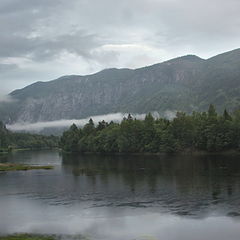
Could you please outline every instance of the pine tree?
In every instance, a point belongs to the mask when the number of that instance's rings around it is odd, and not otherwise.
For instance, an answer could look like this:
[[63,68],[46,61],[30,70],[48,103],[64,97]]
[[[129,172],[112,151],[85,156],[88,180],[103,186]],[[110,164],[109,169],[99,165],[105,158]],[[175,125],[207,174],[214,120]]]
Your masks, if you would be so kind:
[[229,114],[225,108],[223,115],[224,120],[226,120],[231,121],[232,119],[232,118]]
[[215,108],[213,104],[210,104],[208,111],[208,116],[211,118],[216,118],[217,117],[217,113]]

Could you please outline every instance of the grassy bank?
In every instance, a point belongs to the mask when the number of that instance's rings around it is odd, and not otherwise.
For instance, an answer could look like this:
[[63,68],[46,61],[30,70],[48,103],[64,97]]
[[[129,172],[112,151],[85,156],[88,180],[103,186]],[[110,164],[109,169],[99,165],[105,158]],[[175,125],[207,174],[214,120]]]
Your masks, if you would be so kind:
[[57,239],[53,236],[38,235],[22,234],[16,234],[14,235],[4,236],[0,236],[0,240],[54,240]]
[[[53,169],[53,166],[34,166],[22,164],[5,163],[0,163],[0,171],[23,171],[30,170],[41,169],[48,170]],[[1,237],[0,239],[1,240]]]
[[11,235],[3,236],[0,235],[0,240],[67,240],[65,239],[74,240],[88,240],[90,239],[86,237],[81,235],[51,235],[33,234],[27,234],[23,233],[25,234],[15,234]]

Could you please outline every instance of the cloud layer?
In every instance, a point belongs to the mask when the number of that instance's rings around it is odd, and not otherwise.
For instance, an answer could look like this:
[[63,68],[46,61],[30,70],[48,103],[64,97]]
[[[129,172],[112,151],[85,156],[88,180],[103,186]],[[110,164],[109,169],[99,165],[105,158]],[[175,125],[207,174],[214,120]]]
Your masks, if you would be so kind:
[[71,74],[86,74],[110,67],[127,67],[134,68],[155,63],[184,54],[196,54],[206,58],[221,52],[239,47],[240,37],[240,20],[239,16],[240,6],[240,0],[214,0],[210,1],[204,0],[200,1],[194,0],[124,0],[120,1],[104,0],[71,0],[67,1],[61,0],[43,0],[39,1],[25,0],[0,0],[0,27],[1,31],[0,46],[0,78],[2,91],[8,91],[39,80],[50,80],[62,75]]
[[[7,128],[12,131],[19,131],[36,132],[40,132],[45,129],[50,128],[69,128],[72,124],[76,124],[78,127],[82,127],[88,122],[90,118],[94,121],[95,124],[99,124],[97,123],[103,120],[107,122],[113,121],[114,122],[120,122],[124,119],[123,118],[128,116],[128,113],[112,113],[104,115],[99,115],[91,116],[87,118],[83,119],[77,119],[65,120],[65,119],[54,121],[41,122],[33,123],[21,122],[10,125],[7,125]],[[167,119],[173,119],[176,115],[176,111],[172,111],[168,110],[163,113],[162,117],[166,118]],[[131,114],[133,118],[140,119],[138,120],[142,120],[145,118],[146,114],[138,114],[134,113],[136,114]],[[158,112],[152,112],[152,116],[155,118],[159,118],[160,116]]]
[[[118,122],[122,121],[123,118],[128,116],[128,114],[120,113],[111,113],[113,114],[101,115],[93,116],[83,119],[60,120],[54,121],[43,122],[31,123],[24,122],[22,123],[16,123],[12,125],[7,125],[8,130],[17,131],[38,132],[39,132],[46,128],[65,128],[69,127],[73,124],[75,124],[80,127],[83,127],[89,120],[91,117],[95,124],[96,124],[101,121],[104,120],[107,122],[114,121],[114,122]],[[139,119],[143,119],[145,118],[145,114],[133,114],[132,116],[135,118]]]

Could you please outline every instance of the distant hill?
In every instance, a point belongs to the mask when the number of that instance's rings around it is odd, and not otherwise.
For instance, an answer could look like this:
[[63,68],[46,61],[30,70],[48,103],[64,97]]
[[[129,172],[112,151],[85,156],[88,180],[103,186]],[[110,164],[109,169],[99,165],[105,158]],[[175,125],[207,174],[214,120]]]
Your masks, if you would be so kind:
[[24,88],[10,93],[11,97],[16,100],[11,103],[0,103],[0,113],[1,119],[5,122],[11,123],[19,121],[26,121],[31,122],[83,118],[88,116],[119,112],[144,113],[154,111],[163,112],[167,110],[176,110],[189,112],[206,110],[210,103],[214,104],[219,112],[225,108],[232,110],[240,107],[240,48],[230,52],[224,53],[209,59],[205,60],[193,55],[188,55],[150,66],[137,69],[107,69],[92,75],[82,76],[73,75],[71,76],[65,76],[49,82],[37,82]]

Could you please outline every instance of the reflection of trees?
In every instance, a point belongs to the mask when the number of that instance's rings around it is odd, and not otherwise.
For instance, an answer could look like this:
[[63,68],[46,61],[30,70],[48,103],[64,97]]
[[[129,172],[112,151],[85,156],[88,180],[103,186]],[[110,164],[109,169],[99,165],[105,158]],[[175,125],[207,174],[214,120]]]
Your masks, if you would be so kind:
[[63,155],[63,170],[70,172],[76,177],[85,177],[88,184],[92,184],[97,191],[101,191],[104,194],[113,194],[111,203],[118,205],[114,201],[114,194],[121,194],[120,204],[127,202],[135,202],[143,206],[146,202],[149,206],[158,207],[163,207],[178,214],[191,215],[198,215],[207,211],[209,207],[217,206],[222,211],[239,211],[237,201],[239,195],[240,185],[240,163],[235,157],[217,156],[200,156],[196,157],[190,156],[127,156],[123,155],[119,156],[77,155]]

